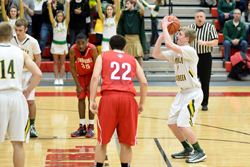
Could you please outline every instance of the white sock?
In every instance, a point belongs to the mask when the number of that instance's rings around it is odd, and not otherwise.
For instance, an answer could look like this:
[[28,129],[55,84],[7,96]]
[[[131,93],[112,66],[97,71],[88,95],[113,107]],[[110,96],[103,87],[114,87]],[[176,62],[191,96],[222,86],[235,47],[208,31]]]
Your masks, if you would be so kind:
[[83,127],[85,124],[85,119],[80,119],[80,125],[81,123]]
[[89,120],[89,124],[92,124],[93,126],[94,122],[94,118],[93,120]]

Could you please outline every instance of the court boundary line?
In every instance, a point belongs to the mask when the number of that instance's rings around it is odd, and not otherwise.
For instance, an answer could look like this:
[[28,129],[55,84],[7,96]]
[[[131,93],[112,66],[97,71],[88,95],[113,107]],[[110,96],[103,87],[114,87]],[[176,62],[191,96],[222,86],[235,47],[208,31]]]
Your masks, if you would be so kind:
[[155,143],[158,148],[158,149],[160,152],[165,162],[168,167],[172,167],[172,166],[166,155],[159,142],[157,138],[154,138]]
[[[197,125],[208,127],[212,128],[219,129],[223,130],[237,133],[245,135],[250,136],[250,134],[248,133],[242,132],[235,130],[225,128],[221,127],[220,127],[209,125],[198,123],[194,123]],[[154,119],[167,120],[169,119],[163,118],[159,118],[155,117],[145,116],[141,115],[143,116],[139,116],[141,117]]]

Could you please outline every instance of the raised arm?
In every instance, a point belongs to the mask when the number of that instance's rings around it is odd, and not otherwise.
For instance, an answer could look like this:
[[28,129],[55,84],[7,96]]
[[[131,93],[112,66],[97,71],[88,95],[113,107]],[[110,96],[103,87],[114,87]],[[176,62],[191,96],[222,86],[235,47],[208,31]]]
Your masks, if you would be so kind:
[[2,11],[0,12],[2,12],[2,16],[4,21],[8,22],[8,20],[5,8],[5,0],[1,0],[1,7]]
[[175,44],[175,42],[174,44],[169,34],[168,29],[167,27],[173,22],[171,21],[172,22],[168,21],[169,16],[167,17],[166,18],[165,16],[164,21],[162,25],[163,29],[163,34],[166,47],[171,50],[177,53],[182,54],[182,51],[180,46]]
[[19,0],[20,11],[20,15],[19,18],[24,18],[24,10],[22,0]]
[[139,11],[141,16],[145,15],[144,14],[145,9],[142,3],[141,4],[139,0],[132,0],[136,2],[140,9]]
[[142,3],[147,7],[150,9],[154,9],[156,6],[157,5],[152,5],[148,4],[145,0],[142,0]]
[[115,20],[117,24],[120,18],[121,13],[120,10],[120,1],[118,0],[116,2],[116,15]]
[[104,21],[104,19],[101,7],[101,1],[99,0],[97,0],[98,13],[99,17],[100,18],[103,23]]
[[66,18],[65,18],[66,20],[65,25],[66,23],[66,27],[68,27],[70,19],[70,0],[66,0],[67,4],[66,14]]
[[161,46],[163,39],[163,33],[161,33],[155,44],[154,50],[153,51],[153,55],[152,56],[156,59],[166,59],[161,51]]
[[[24,10],[25,8],[26,10],[30,16],[33,16],[34,14],[34,7],[35,9],[34,1],[30,1],[29,6],[26,5],[26,4],[23,4]],[[25,7],[24,6],[25,5]]]
[[55,26],[54,17],[53,15],[51,6],[52,0],[48,0],[47,5],[49,15],[50,21],[54,29]]

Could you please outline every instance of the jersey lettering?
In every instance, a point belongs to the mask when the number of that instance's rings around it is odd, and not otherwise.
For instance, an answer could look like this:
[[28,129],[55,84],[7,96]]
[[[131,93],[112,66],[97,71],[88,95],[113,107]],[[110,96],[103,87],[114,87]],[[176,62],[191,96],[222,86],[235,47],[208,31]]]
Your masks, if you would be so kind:
[[[121,78],[120,76],[115,76],[118,72],[120,69],[120,64],[117,62],[113,62],[115,61],[111,62],[110,66],[111,68],[115,68],[115,69],[111,74],[111,79],[114,80],[120,80]],[[127,66],[127,70],[123,73],[122,77],[122,80],[132,80],[131,77],[127,77],[127,76],[131,71],[131,65],[128,63],[123,63],[122,65],[122,69],[126,69]]]
[[[7,72],[7,74],[10,74],[11,75],[10,79],[15,79],[15,75],[14,64],[14,60],[12,60],[14,59],[10,60]],[[1,75],[0,79],[6,79],[6,73],[5,69],[6,71],[5,66],[5,60],[1,60],[0,62],[1,66]]]

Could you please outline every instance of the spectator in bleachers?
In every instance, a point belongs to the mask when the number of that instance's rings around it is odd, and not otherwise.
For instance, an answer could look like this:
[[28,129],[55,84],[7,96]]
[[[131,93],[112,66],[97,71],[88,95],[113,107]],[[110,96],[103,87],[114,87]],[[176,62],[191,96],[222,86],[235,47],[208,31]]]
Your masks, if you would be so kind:
[[[46,0],[43,4],[42,8],[42,12],[43,22],[41,27],[40,36],[40,47],[42,54],[44,50],[44,49],[46,45],[49,34],[50,34],[52,38],[53,34],[53,29],[52,25],[50,21],[48,10],[47,2]],[[51,6],[53,15],[55,16],[57,10],[64,10],[63,4],[62,4],[56,0],[52,0],[52,4]]]
[[74,43],[75,45],[76,37],[79,33],[81,33],[86,34],[87,30],[86,21],[86,16],[87,18],[90,14],[89,3],[87,0],[71,0],[70,5],[70,21],[69,25],[70,31],[70,43],[72,47]]
[[240,20],[245,24],[246,30],[246,40],[247,42],[249,37],[249,33],[250,19],[250,1],[249,1],[247,6],[247,10],[246,10],[243,12],[242,13],[241,19]]
[[118,0],[116,2],[116,12],[115,12],[112,4],[107,4],[105,10],[105,14],[102,13],[101,5],[101,1],[99,0],[97,0],[98,12],[98,14],[102,22],[103,26],[103,31],[102,48],[102,52],[109,51],[109,39],[114,35],[116,35],[117,25],[118,22],[120,18],[120,1]]
[[[139,63],[143,69],[143,56],[145,51],[147,51],[146,41],[144,23],[144,14],[145,8],[139,0],[126,0],[126,9],[128,10],[124,10],[123,9],[121,18],[118,24],[118,34],[125,36],[126,41],[127,43],[126,47],[125,52],[137,58]],[[140,10],[135,9],[135,4],[137,4],[140,8]]]
[[217,7],[218,17],[217,16],[220,26],[220,32],[223,32],[224,24],[225,20],[228,20],[233,19],[233,12],[236,6],[236,4],[235,0],[219,0]]
[[[9,13],[10,8],[13,4],[14,6],[13,1],[13,0],[4,0],[5,8],[6,13]],[[0,6],[0,22],[4,21],[2,17],[2,10]]]
[[[66,0],[67,3],[66,16],[65,18],[64,15],[63,11],[59,10],[57,11],[55,19],[54,18],[51,7],[52,0],[48,0],[48,8],[50,20],[53,28],[53,38],[50,51],[53,55],[54,64],[53,68],[55,77],[54,85],[64,85],[63,78],[64,73],[65,69],[65,58],[68,53],[67,38],[67,32],[69,23],[70,7],[70,0]],[[58,61],[60,57],[60,79],[58,79]]]
[[22,5],[22,0],[19,0],[19,1],[21,5],[20,15],[19,17],[18,10],[17,6],[14,5],[10,7],[9,13],[6,13],[5,8],[5,0],[1,0],[1,1],[2,17],[4,21],[8,22],[12,27],[13,29],[13,35],[15,32],[15,24],[16,20],[18,20],[20,18],[24,18],[24,11]]
[[145,0],[142,0],[142,3],[151,10],[151,33],[152,33],[150,42],[150,46],[153,46],[157,40],[159,36],[158,29],[158,14],[160,6],[160,5],[164,5],[163,4],[162,0],[153,0],[153,5],[149,5]]
[[[30,35],[31,35],[32,31],[32,17],[34,14],[34,8],[35,8],[34,4],[34,0],[22,0],[22,4],[24,12],[24,19],[28,21],[28,29],[26,33]],[[18,10],[21,10],[21,8],[20,4],[18,0],[14,0],[15,2],[16,5],[17,3]]]
[[246,10],[247,8],[246,3],[248,3],[244,0],[235,0],[236,2],[236,8],[240,9],[241,11],[242,12]]
[[42,16],[42,7],[43,3],[47,0],[35,0],[34,3],[35,7],[34,10],[34,14],[32,18],[33,30],[34,34],[34,38],[38,40],[40,37],[40,31],[42,24],[43,17]]
[[240,21],[241,13],[242,12],[238,9],[235,9],[233,13],[234,18],[232,19],[234,20],[229,20],[225,22],[225,26],[223,32],[224,39],[223,43],[225,59],[223,61],[223,67],[225,67],[225,61],[230,61],[230,52],[231,48],[234,48],[241,49],[242,52],[247,53],[247,49],[248,45],[247,41],[245,39],[246,34],[245,27],[244,23]]
[[209,92],[209,84],[211,75],[212,63],[212,56],[211,54],[213,47],[218,45],[218,35],[214,25],[204,21],[207,19],[203,10],[197,10],[195,15],[195,19],[196,23],[190,25],[189,27],[194,29],[195,31],[196,29],[196,34],[197,38],[195,40],[191,45],[195,48],[198,55],[199,59],[197,67],[198,73],[198,77],[200,78],[201,86],[204,96],[203,95],[203,100],[201,104],[202,106],[202,110],[204,111],[208,110],[207,104],[208,106]]

